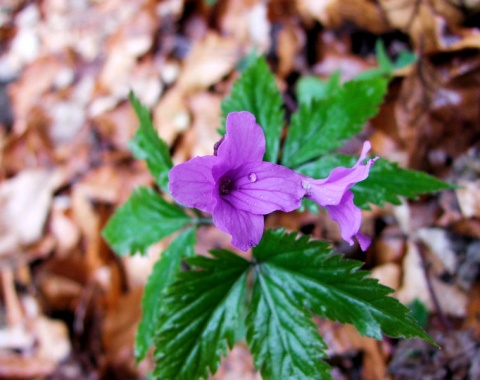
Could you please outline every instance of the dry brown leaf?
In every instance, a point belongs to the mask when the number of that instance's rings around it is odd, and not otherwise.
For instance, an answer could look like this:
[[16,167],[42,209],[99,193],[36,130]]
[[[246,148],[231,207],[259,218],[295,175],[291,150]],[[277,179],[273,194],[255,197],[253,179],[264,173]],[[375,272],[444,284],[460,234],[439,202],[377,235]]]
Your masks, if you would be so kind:
[[316,19],[322,23],[326,28],[338,28],[343,23],[347,21],[355,24],[360,28],[364,29],[376,34],[384,33],[391,29],[384,19],[381,8],[375,2],[367,0],[352,0],[348,1],[334,0],[321,1],[297,0],[297,6],[303,17]]
[[22,247],[33,243],[40,239],[43,233],[43,229],[49,210],[53,192],[63,180],[62,175],[59,171],[49,171],[48,170],[25,170],[15,177],[5,182],[0,185],[0,204],[2,205],[0,215],[0,229],[1,233],[0,244],[0,255],[22,252]]
[[256,371],[253,362],[252,357],[245,343],[242,342],[235,345],[233,349],[227,353],[227,356],[223,359],[219,368],[211,380],[262,380],[260,373]]
[[134,342],[136,329],[141,316],[141,299],[143,292],[142,288],[137,287],[119,298],[111,307],[107,309],[102,329],[102,334],[101,338],[105,349],[105,354],[110,362],[124,367],[128,367],[132,370],[136,367],[133,352]]
[[205,89],[221,80],[221,79],[232,71],[239,57],[239,53],[237,43],[234,39],[221,36],[215,33],[211,32],[193,46],[192,50],[185,61],[181,72],[177,81],[177,84],[183,93],[188,93]]
[[221,15],[218,22],[222,34],[231,37],[243,47],[244,51],[248,51],[254,48],[263,53],[270,45],[269,42],[270,26],[267,17],[266,4],[258,0],[229,0],[224,2]]
[[445,271],[451,274],[456,270],[458,265],[457,261],[457,257],[451,246],[451,239],[447,234],[446,230],[438,228],[422,228],[416,231],[416,238],[423,242],[432,254],[434,260],[438,262],[436,272],[440,274]]
[[20,79],[9,86],[9,92],[12,100],[12,104],[14,115],[14,130],[19,135],[23,133],[26,129],[30,111],[42,98],[42,96],[51,88],[63,67],[58,58],[53,56],[45,56],[36,60],[31,64],[27,66]]
[[393,289],[393,290],[397,290],[400,285],[401,275],[401,271],[399,265],[394,263],[388,263],[377,266],[371,270],[371,277],[379,280],[380,283]]
[[131,105],[127,101],[110,110],[103,112],[93,119],[100,134],[104,141],[107,141],[119,149],[127,151],[129,142],[133,137],[138,127],[138,120]]
[[407,304],[415,300],[416,298],[425,304],[431,311],[432,304],[424,269],[420,254],[416,245],[411,242],[407,242],[407,251],[403,261],[403,268],[402,284],[401,288],[397,291],[396,296],[403,304]]
[[49,223],[49,228],[57,243],[56,250],[56,254],[61,256],[66,255],[77,245],[80,240],[80,230],[71,218],[67,214],[67,212],[70,207],[70,199],[65,196],[58,196],[53,199]]
[[221,138],[216,129],[220,126],[220,109],[221,97],[218,95],[203,92],[190,96],[188,99],[188,103],[193,115],[193,123],[192,128],[195,133],[196,140],[190,152],[192,157],[199,156],[209,155],[213,154],[213,146]]
[[35,356],[22,356],[4,352],[0,352],[0,378],[7,379],[24,379],[43,378],[53,373],[56,367],[57,363],[47,359]]
[[466,218],[477,217],[475,218],[480,218],[480,180],[470,182],[463,181],[459,183],[460,188],[456,189],[455,191],[462,215]]
[[373,249],[375,253],[375,262],[379,264],[396,263],[400,263],[405,251],[405,241],[404,236],[401,231],[397,226],[387,226],[382,232],[381,236],[377,237],[373,242]]
[[428,286],[427,281],[430,281],[440,307],[445,314],[457,317],[464,317],[466,313],[466,309],[468,301],[466,294],[457,286],[445,283],[433,276],[428,279],[425,276],[424,266],[417,245],[413,243],[409,242],[407,252],[403,264],[403,272],[402,285],[395,296],[404,304],[408,304],[417,299],[424,303],[430,311],[435,311]]
[[34,319],[32,327],[34,330],[37,342],[36,351],[37,356],[57,363],[63,360],[69,355],[71,348],[68,329],[64,322],[59,320],[54,320],[43,316],[39,316]]
[[390,26],[408,33],[413,42],[415,47],[425,52],[434,52],[440,50],[446,46],[450,45],[447,29],[459,24],[464,19],[464,13],[461,8],[454,3],[446,0],[419,1],[417,0],[381,0],[379,3]]
[[279,63],[277,69],[277,75],[282,78],[285,78],[295,67],[295,62],[299,54],[305,43],[305,37],[302,29],[291,23],[285,23],[283,28],[278,32],[277,52]]
[[185,100],[183,91],[179,86],[175,85],[167,91],[153,111],[153,122],[160,136],[166,141],[168,145],[171,145],[178,135],[181,132],[185,131],[190,125],[190,115]]
[[362,372],[362,378],[372,380],[382,380],[386,378],[386,365],[385,354],[380,343],[372,338],[364,337],[360,335],[353,325],[343,325],[323,319],[320,323],[320,332],[328,348],[327,353],[330,357],[336,355],[344,355],[352,351],[362,351],[363,355]]
[[[397,100],[395,113],[399,136],[409,155],[409,166],[416,169],[442,172],[450,158],[454,158],[468,149],[478,134],[478,129],[471,126],[480,124],[480,109],[478,105],[478,99],[480,92],[478,85],[478,75],[480,64],[479,55],[466,51],[461,54],[444,56],[438,64],[435,60],[420,59],[415,68],[404,80]],[[462,112],[457,111],[461,108]]]

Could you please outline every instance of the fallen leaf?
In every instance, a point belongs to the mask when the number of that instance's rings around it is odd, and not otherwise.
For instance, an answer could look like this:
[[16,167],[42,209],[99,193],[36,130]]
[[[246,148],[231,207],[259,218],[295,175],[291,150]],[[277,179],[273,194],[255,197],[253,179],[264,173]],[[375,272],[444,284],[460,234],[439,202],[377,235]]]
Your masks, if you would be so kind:
[[0,214],[0,231],[2,232],[0,240],[0,255],[21,251],[24,246],[31,244],[40,239],[43,233],[43,228],[48,215],[53,193],[62,180],[61,172],[38,169],[40,170],[25,170],[13,178],[5,182],[0,185],[0,203],[2,206]]
[[239,57],[238,47],[236,41],[230,38],[224,37],[214,33],[208,33],[204,38],[194,45],[190,53],[184,63],[183,68],[177,80],[177,84],[183,93],[188,93],[199,90],[205,89],[219,81],[233,70],[235,64]]

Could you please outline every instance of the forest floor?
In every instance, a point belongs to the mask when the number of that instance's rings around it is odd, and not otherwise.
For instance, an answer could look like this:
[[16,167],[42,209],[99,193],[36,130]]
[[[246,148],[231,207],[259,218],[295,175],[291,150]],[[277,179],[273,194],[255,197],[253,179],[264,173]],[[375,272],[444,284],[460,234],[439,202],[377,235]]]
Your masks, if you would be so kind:
[[[280,225],[332,241],[348,256],[362,260],[375,277],[395,290],[394,296],[411,307],[442,350],[418,340],[373,339],[362,337],[351,327],[325,321],[317,321],[326,342],[334,379],[480,379],[480,78],[480,1],[442,0],[278,0],[162,1],[148,0],[2,0],[0,12],[0,379],[144,379],[152,369],[152,357],[137,365],[133,353],[135,330],[141,315],[140,305],[144,283],[165,243],[154,244],[145,257],[117,257],[100,236],[102,228],[115,209],[125,201],[134,187],[154,184],[144,163],[134,159],[127,145],[139,124],[127,97],[131,88],[151,110],[156,129],[169,145],[176,164],[197,155],[211,154],[221,120],[220,103],[239,74],[238,63],[252,50],[265,54],[288,107],[295,108],[294,86],[299,77],[312,74],[324,79],[338,70],[343,81],[377,65],[374,46],[380,38],[393,59],[406,50],[416,54],[417,62],[395,73],[380,113],[367,125],[362,137],[370,139],[375,154],[393,160],[405,167],[424,171],[461,187],[365,213],[362,229],[375,239],[365,255],[341,243],[338,228],[321,216],[304,213],[274,214],[266,221],[269,226]],[[227,355],[214,379],[260,379],[245,344],[239,344]],[[204,228],[198,238],[197,252],[206,252],[208,247],[227,246],[230,238],[213,227]]]

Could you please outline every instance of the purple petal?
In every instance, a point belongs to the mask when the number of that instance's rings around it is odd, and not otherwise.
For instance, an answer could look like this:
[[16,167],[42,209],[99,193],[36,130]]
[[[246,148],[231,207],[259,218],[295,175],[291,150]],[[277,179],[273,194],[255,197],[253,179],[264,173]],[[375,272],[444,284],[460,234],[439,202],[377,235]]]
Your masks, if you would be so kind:
[[308,197],[322,206],[333,205],[339,204],[342,199],[344,194],[354,185],[359,182],[364,180],[368,177],[369,171],[371,167],[377,158],[368,160],[367,164],[362,163],[371,147],[370,142],[366,141],[364,144],[360,157],[356,164],[351,168],[339,167],[334,169],[327,178],[318,180],[306,179],[304,183],[306,184]]
[[257,162],[262,161],[265,151],[265,137],[262,128],[257,124],[254,116],[250,113],[246,111],[228,113],[226,121],[226,134],[224,139],[217,148],[217,156],[223,161],[228,163],[232,168],[236,167],[245,162]]
[[255,215],[242,210],[239,210],[227,202],[220,199],[216,205],[213,212],[213,220],[215,225],[221,230],[232,235],[232,245],[244,251],[246,251],[260,242],[263,233],[264,225],[264,219],[262,215]]
[[370,245],[371,243],[371,238],[359,232],[355,235],[355,236],[362,250],[362,251],[366,251]]
[[185,206],[198,209],[205,212],[212,213],[216,202],[216,197],[214,197],[215,186],[215,182],[212,175],[212,168],[218,161],[217,157],[213,156],[194,157],[193,158],[172,168],[169,173],[169,189],[174,199],[179,203]]
[[340,226],[342,238],[351,245],[355,244],[352,237],[356,237],[363,251],[366,250],[370,243],[370,239],[359,232],[362,216],[361,209],[354,205],[353,199],[354,197],[352,191],[347,191],[338,205],[333,205],[325,206],[331,219],[337,222]]
[[235,189],[227,195],[221,196],[236,208],[242,210],[255,214],[265,215],[277,210],[281,210],[287,212],[297,209],[301,204],[301,200],[305,194],[305,190],[302,186],[302,176],[283,166],[266,162],[250,163],[243,164],[239,167],[229,172],[235,184]]

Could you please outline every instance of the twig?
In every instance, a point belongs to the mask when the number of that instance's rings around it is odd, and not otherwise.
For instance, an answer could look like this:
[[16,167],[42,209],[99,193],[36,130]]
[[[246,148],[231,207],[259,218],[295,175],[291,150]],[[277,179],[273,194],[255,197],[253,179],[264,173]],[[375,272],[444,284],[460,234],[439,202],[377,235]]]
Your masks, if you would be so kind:
[[437,297],[431,280],[429,274],[429,269],[430,267],[427,261],[425,250],[428,248],[421,242],[417,242],[418,247],[423,269],[425,274],[426,281],[429,293],[431,297],[434,308],[439,318],[441,324],[444,331],[448,331],[452,330],[452,326],[442,309],[439,302]]

